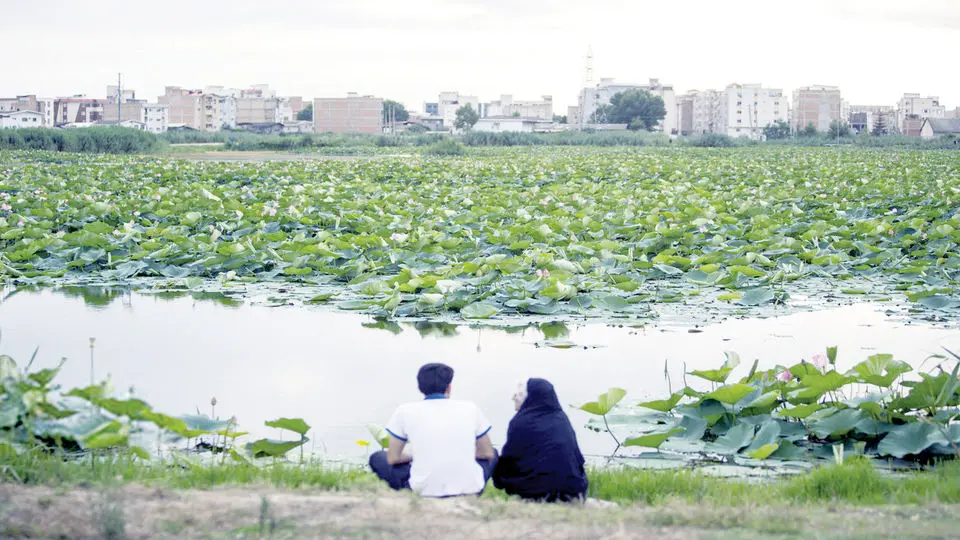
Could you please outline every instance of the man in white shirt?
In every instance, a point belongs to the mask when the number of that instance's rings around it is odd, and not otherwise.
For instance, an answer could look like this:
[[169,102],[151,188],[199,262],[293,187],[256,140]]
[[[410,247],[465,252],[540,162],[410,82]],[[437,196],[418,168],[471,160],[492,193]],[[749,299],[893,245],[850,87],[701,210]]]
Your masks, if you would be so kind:
[[374,453],[369,462],[374,472],[395,490],[410,489],[426,497],[446,497],[462,495],[475,495],[482,492],[495,467],[498,456],[489,439],[491,426],[477,406],[470,402],[449,399],[454,370],[445,364],[431,363],[421,367],[417,376],[419,389],[425,396],[424,400],[401,405],[394,413],[386,427],[390,437],[388,450]]

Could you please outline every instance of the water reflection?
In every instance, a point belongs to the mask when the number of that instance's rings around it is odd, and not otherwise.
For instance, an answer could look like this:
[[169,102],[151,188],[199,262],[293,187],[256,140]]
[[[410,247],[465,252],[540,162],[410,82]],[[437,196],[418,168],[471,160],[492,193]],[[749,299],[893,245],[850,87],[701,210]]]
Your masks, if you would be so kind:
[[[723,360],[723,350],[736,350],[743,358],[745,371],[756,357],[762,369],[810,358],[831,344],[839,346],[839,364],[843,370],[877,352],[888,352],[916,366],[943,345],[960,348],[957,327],[936,328],[923,324],[898,322],[868,303],[766,319],[729,320],[688,333],[689,327],[618,327],[600,324],[545,323],[495,328],[422,321],[400,323],[349,313],[304,308],[240,305],[193,291],[158,294],[80,287],[67,290],[25,290],[5,295],[0,307],[1,351],[25,362],[39,344],[36,368],[53,367],[63,355],[69,358],[60,380],[65,388],[89,383],[89,337],[96,336],[96,376],[110,374],[115,389],[136,388],[136,394],[160,411],[176,415],[208,411],[211,396],[218,398],[217,416],[239,418],[240,428],[257,437],[279,435],[262,422],[279,417],[303,417],[312,427],[317,451],[360,459],[368,450],[355,445],[358,439],[371,440],[365,425],[385,422],[399,402],[419,399],[414,374],[424,362],[443,361],[455,367],[454,396],[477,402],[494,424],[493,440],[501,444],[513,409],[511,397],[518,382],[532,376],[553,381],[564,404],[584,403],[613,385],[628,389],[628,400],[661,399],[667,392],[664,365],[675,386],[685,371],[716,368]],[[610,452],[608,436],[580,428],[581,443],[586,453],[601,454]],[[572,423],[579,428],[589,419],[584,413],[571,410]],[[577,347],[542,346],[572,342]]]

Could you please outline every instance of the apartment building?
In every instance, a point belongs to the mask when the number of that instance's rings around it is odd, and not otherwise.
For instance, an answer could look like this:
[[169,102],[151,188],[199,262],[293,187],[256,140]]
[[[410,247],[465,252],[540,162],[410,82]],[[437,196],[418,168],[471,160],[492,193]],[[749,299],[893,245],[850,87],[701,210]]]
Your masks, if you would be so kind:
[[678,98],[679,134],[687,136],[694,135],[701,135],[707,133],[722,133],[721,106],[721,97],[724,93],[714,90],[694,90]]
[[886,134],[899,132],[899,128],[896,109],[892,106],[878,105],[851,105],[848,110],[847,119],[852,129],[857,133],[865,132],[873,134],[876,128],[881,128],[882,134]]
[[681,95],[677,98],[678,105],[679,125],[679,134],[683,136],[688,136],[692,134],[693,130],[693,118],[694,92]]
[[553,103],[552,96],[548,95],[543,95],[541,100],[532,100],[528,101],[520,100],[514,100],[512,95],[501,95],[500,100],[492,101],[487,105],[484,116],[495,117],[513,117],[534,118],[553,121]]
[[[909,131],[915,131],[912,128],[916,127],[916,134],[919,135],[919,125],[915,120],[922,120],[928,118],[944,118],[946,115],[946,107],[940,104],[939,97],[935,96],[922,97],[917,93],[905,93],[897,103],[897,125],[901,131],[905,134]],[[908,119],[913,120],[913,122],[907,122]]]
[[779,121],[788,122],[789,105],[782,89],[766,88],[759,84],[735,84],[727,86],[720,94],[719,129],[712,131],[735,137],[747,137],[757,140],[762,138],[764,128]]
[[844,113],[844,105],[839,87],[834,86],[815,85],[796,89],[793,94],[792,126],[797,130],[802,130],[811,124],[820,132],[828,131],[831,123],[845,117]]
[[103,110],[102,121],[106,123],[123,125],[124,123],[135,122],[141,124],[143,130],[154,133],[162,133],[167,131],[169,124],[169,105],[147,103],[143,100],[136,100],[118,104],[114,103],[105,105]]
[[103,120],[104,107],[108,105],[106,99],[92,98],[88,98],[84,96],[75,96],[73,97],[58,98],[54,100],[54,125],[58,126],[66,124],[83,124],[94,123]]
[[[54,99],[50,98],[39,98],[35,95],[21,95],[10,98],[0,98],[0,113],[6,113],[20,111],[31,111],[41,113],[42,117],[40,124],[41,127],[50,127],[54,126]],[[27,123],[33,123],[33,115]]]
[[582,89],[578,98],[579,120],[578,127],[582,129],[588,124],[594,123],[594,114],[601,105],[609,104],[612,97],[621,92],[634,89],[644,90],[663,99],[666,111],[666,115],[660,124],[661,131],[668,134],[677,133],[679,129],[679,118],[676,96],[672,85],[664,85],[657,79],[650,79],[647,85],[617,83],[611,78],[603,78],[595,87]]
[[354,133],[381,134],[383,130],[382,117],[383,99],[371,96],[360,96],[355,93],[350,93],[346,98],[314,98],[313,117],[314,133]]
[[159,96],[157,100],[159,104],[168,105],[168,124],[174,126],[182,126],[197,130],[204,130],[204,91],[197,89],[185,89],[178,86],[166,86],[164,96]]

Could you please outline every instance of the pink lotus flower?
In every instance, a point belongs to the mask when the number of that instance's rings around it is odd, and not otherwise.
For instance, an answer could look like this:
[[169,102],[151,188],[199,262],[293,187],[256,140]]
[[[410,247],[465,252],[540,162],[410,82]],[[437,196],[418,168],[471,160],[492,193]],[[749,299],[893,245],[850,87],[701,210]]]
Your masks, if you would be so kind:
[[539,269],[536,271],[536,275],[538,278],[542,278],[549,277],[550,273],[549,270],[545,269]]
[[781,381],[783,382],[787,382],[792,381],[793,377],[792,373],[788,370],[785,370],[779,374],[777,378]]
[[705,225],[701,225],[698,230],[702,233],[706,233],[708,230],[708,229]]
[[6,203],[2,203],[4,204],[0,205],[0,211],[10,211],[12,210],[12,206]]
[[22,219],[18,221],[17,226],[20,227],[24,227],[24,222]]
[[140,211],[134,211],[133,214],[133,216],[138,217],[141,215]]
[[825,370],[829,362],[827,357],[823,354],[817,354],[812,357],[812,362],[816,367],[822,371]]

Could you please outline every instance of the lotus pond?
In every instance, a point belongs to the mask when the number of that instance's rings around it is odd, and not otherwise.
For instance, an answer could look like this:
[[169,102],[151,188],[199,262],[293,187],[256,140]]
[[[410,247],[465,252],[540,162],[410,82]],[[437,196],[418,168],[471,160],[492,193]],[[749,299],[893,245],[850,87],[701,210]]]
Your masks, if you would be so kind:
[[[4,286],[0,308],[1,352],[16,358],[22,404],[5,435],[23,431],[23,414],[44,415],[46,434],[76,440],[80,448],[194,446],[258,440],[238,460],[301,448],[333,459],[362,460],[378,437],[376,428],[400,401],[418,398],[412,374],[425,361],[446,361],[457,369],[456,394],[479,404],[495,424],[494,441],[502,444],[516,382],[532,375],[552,379],[568,404],[584,450],[602,462],[612,453],[648,467],[725,464],[716,471],[802,469],[837,452],[864,453],[887,464],[908,465],[950,455],[960,435],[954,422],[958,397],[952,352],[960,350],[957,326],[960,157],[950,152],[886,152],[768,148],[733,150],[507,150],[454,160],[419,157],[251,163],[189,162],[161,158],[0,153],[0,273]],[[55,381],[75,395],[53,389],[52,370],[28,379],[21,371],[39,344],[31,369],[52,369],[67,357]],[[883,440],[903,427],[899,447]],[[98,384],[109,373],[112,391]]]

